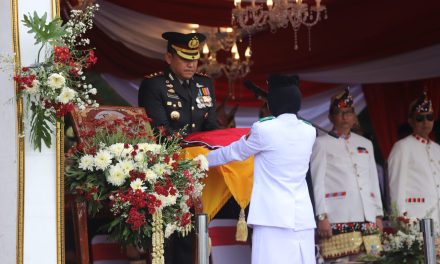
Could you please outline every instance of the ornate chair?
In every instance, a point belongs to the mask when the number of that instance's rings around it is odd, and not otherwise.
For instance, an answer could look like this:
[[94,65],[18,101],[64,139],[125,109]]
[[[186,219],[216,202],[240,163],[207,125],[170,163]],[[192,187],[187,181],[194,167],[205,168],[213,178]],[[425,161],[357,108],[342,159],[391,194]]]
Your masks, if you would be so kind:
[[[103,106],[102,106],[95,108],[87,108],[81,111],[77,110],[72,112],[71,117],[73,129],[78,143],[82,140],[79,135],[81,131],[93,128],[95,120],[100,120],[102,119],[112,121],[126,117],[130,117],[137,118],[143,115],[146,115],[144,108],[136,107]],[[90,262],[89,240],[87,222],[87,206],[85,202],[77,202],[71,195],[67,194],[66,201],[66,210],[70,209],[72,214],[76,255],[77,259],[76,263],[81,264],[89,264]],[[151,131],[151,127],[147,127],[146,130]]]

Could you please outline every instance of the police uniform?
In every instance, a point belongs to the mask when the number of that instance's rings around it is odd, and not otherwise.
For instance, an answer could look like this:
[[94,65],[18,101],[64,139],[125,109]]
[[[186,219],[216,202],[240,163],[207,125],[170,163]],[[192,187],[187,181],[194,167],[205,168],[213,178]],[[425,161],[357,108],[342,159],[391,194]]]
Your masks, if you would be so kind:
[[[306,179],[312,148],[317,133],[313,127],[297,119],[296,115],[292,113],[284,113],[270,120],[254,123],[248,136],[246,136],[226,147],[215,150],[208,154],[209,167],[221,165],[233,161],[244,160],[254,154],[254,177],[248,218],[247,223],[253,226],[252,249],[252,264],[269,263],[315,263],[314,252],[314,232],[315,224],[312,205],[309,197]],[[272,89],[269,82],[269,94]]]
[[[186,127],[184,134],[189,134],[193,132],[213,130],[218,128],[215,112],[215,94],[211,79],[204,75],[200,74],[196,74],[188,80],[180,80],[169,67],[163,72],[158,72],[146,76],[140,86],[138,100],[139,106],[145,107],[147,113],[152,120],[154,127],[162,126],[166,128],[169,134],[180,130]],[[161,36],[168,41],[168,49],[176,55],[186,60],[196,60],[200,58],[199,45],[206,37],[199,33],[184,34],[173,32],[166,32]]]
[[195,132],[213,130],[218,128],[215,112],[215,99],[214,90],[211,79],[203,75],[195,74],[190,80],[180,81],[170,69],[166,69],[165,72],[161,72],[146,76],[146,78],[141,84],[139,92],[139,105],[145,107],[147,113],[152,120],[154,127],[163,126],[171,133],[182,129],[186,126],[185,133],[189,134]]
[[[159,72],[147,75],[140,85],[138,99],[139,106],[144,107],[155,128],[162,126],[166,129],[167,134],[171,134],[175,132],[180,132],[184,135],[199,131],[203,131],[212,130],[218,128],[215,113],[215,99],[214,90],[211,79],[206,76],[200,74],[196,74],[188,80],[180,80],[169,67],[163,72]],[[184,34],[175,32],[165,32],[161,36],[168,41],[168,52],[173,53],[173,56],[178,56],[186,60],[196,60],[200,58],[199,48],[199,44],[204,41],[205,36],[199,33]],[[191,264],[194,262],[193,249],[193,240],[194,234],[193,232],[185,237],[180,237],[175,233],[166,241],[165,248],[165,263],[170,264]]]
[[[409,217],[424,218],[432,218],[435,223],[435,228],[437,233],[439,232],[440,216],[440,145],[432,141],[413,134],[395,143],[389,156],[388,163],[389,178],[391,202],[396,204],[399,215],[407,212]],[[433,113],[431,100],[428,99],[426,93],[413,103],[411,112],[424,113]]]
[[315,210],[317,215],[327,214],[330,224],[336,223],[369,222],[375,223],[377,216],[382,216],[383,212],[379,185],[372,143],[367,139],[352,132],[348,138],[341,137],[337,139],[327,135],[318,137],[313,148],[313,152],[311,160],[311,170],[315,201]]

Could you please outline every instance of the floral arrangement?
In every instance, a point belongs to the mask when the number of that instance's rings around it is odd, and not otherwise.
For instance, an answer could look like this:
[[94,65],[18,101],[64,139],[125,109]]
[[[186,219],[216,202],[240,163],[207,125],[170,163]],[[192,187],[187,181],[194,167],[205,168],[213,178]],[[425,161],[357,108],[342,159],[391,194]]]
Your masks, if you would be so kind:
[[94,214],[107,204],[114,218],[103,227],[110,233],[110,237],[124,245],[133,245],[139,248],[148,248],[152,246],[153,263],[163,263],[163,240],[175,232],[185,236],[192,228],[190,208],[193,204],[193,198],[200,197],[204,184],[200,181],[206,177],[208,166],[206,158],[201,155],[192,160],[181,158],[180,154],[181,148],[179,144],[181,137],[178,133],[171,136],[166,136],[162,133],[154,136],[147,132],[148,118],[144,117],[140,120],[127,117],[122,120],[118,119],[111,121],[96,121],[93,130],[79,132],[83,141],[68,153],[67,161],[70,165],[66,172],[66,183],[71,192],[88,202],[89,213]]
[[420,229],[420,219],[408,217],[405,211],[403,215],[391,218],[392,227],[396,230],[396,233],[384,233],[383,254],[381,263],[414,263],[412,264],[420,263],[424,263],[423,240],[423,235]]
[[420,264],[424,263],[423,239],[423,235],[420,229],[420,219],[408,217],[406,212],[402,215],[397,215],[397,208],[393,207],[392,213],[389,217],[389,232],[384,231],[383,236],[383,240],[382,253],[375,252],[359,257],[358,260],[370,263],[379,263],[386,264],[403,263]]
[[97,93],[96,88],[85,82],[84,70],[95,64],[97,60],[93,49],[85,48],[89,43],[89,39],[83,37],[86,31],[92,28],[93,24],[92,19],[99,6],[97,4],[89,6],[84,10],[72,10],[68,21],[63,25],[60,17],[46,23],[47,13],[40,17],[37,13],[25,15],[22,21],[29,30],[28,33],[34,33],[35,45],[41,45],[34,65],[17,69],[14,78],[18,86],[18,91],[20,95],[25,97],[27,109],[32,111],[31,122],[31,141],[36,149],[41,150],[42,142],[49,148],[51,144],[51,137],[55,123],[76,107],[82,110],[86,106],[95,106],[99,105],[91,97]]

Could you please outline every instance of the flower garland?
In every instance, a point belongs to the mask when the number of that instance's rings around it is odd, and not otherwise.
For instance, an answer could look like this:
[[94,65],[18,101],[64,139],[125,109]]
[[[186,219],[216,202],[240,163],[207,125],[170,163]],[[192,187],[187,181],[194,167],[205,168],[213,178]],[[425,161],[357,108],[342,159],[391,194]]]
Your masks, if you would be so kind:
[[158,211],[154,213],[152,217],[153,221],[152,225],[153,229],[152,240],[152,264],[164,264],[164,246],[163,248],[164,240],[164,234],[162,226],[163,226],[162,211]]
[[31,66],[17,69],[14,78],[17,84],[19,95],[25,97],[27,109],[32,112],[31,121],[31,141],[36,149],[41,150],[43,142],[49,148],[51,144],[51,139],[56,121],[61,121],[64,116],[76,107],[83,109],[87,106],[99,106],[92,97],[97,94],[97,89],[85,82],[84,70],[94,65],[97,61],[94,50],[86,48],[90,41],[82,36],[93,27],[93,16],[100,6],[97,4],[89,6],[84,10],[72,10],[68,21],[63,26],[60,17],[46,23],[47,13],[40,17],[37,13],[25,15],[22,21],[26,27],[30,29],[28,33],[34,33],[35,44],[40,46],[35,64]]

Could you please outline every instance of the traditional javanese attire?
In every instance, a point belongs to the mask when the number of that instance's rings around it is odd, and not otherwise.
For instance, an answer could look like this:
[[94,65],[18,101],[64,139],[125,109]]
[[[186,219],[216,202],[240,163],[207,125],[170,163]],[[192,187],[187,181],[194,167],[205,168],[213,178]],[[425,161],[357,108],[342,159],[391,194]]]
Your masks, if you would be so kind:
[[396,204],[399,215],[407,212],[409,217],[426,218],[424,217],[432,218],[436,224],[436,231],[439,232],[440,209],[439,205],[440,197],[440,145],[430,140],[424,139],[416,135],[410,135],[394,144],[390,155],[388,161],[389,179],[391,202]]
[[318,137],[314,146],[311,161],[311,168],[312,182],[314,187],[315,205],[315,213],[318,215],[326,213],[330,223],[367,222],[376,223],[376,216],[383,216],[383,211],[373,147],[370,140],[351,132],[348,138],[341,137],[337,139],[327,135]]

